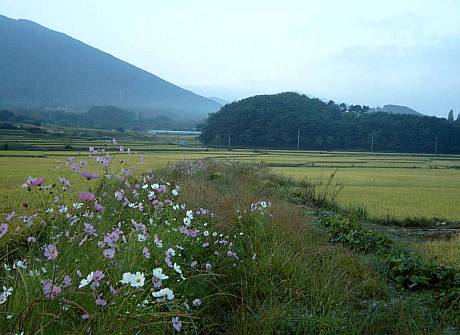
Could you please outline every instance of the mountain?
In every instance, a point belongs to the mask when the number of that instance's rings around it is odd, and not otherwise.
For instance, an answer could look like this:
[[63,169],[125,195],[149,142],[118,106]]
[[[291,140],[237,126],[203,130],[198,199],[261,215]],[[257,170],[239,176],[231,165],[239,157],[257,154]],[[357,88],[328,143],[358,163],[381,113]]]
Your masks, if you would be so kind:
[[223,106],[229,103],[229,102],[223,99],[216,97],[209,97],[207,98],[217,103],[222,106]]
[[413,115],[424,116],[424,114],[418,112],[408,107],[404,106],[388,104],[383,106],[383,108],[379,107],[374,108],[369,111],[374,112],[384,112],[394,114],[409,114]]
[[144,111],[142,115],[170,114],[187,118],[203,118],[220,108],[220,104],[177,86],[115,57],[59,32],[54,31],[27,20],[15,20],[0,15],[0,108],[34,108],[38,107],[67,108],[73,110],[85,110],[92,105],[116,105],[120,107]]

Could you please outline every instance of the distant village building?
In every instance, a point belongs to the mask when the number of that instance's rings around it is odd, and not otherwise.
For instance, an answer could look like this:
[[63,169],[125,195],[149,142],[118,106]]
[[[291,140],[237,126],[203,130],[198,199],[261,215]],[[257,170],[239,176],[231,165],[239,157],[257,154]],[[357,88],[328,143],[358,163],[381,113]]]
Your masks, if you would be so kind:
[[165,130],[149,130],[148,132],[149,134],[158,135],[185,135],[183,136],[190,135],[188,136],[193,135],[199,136],[203,132],[199,131],[189,131],[187,130],[183,131]]

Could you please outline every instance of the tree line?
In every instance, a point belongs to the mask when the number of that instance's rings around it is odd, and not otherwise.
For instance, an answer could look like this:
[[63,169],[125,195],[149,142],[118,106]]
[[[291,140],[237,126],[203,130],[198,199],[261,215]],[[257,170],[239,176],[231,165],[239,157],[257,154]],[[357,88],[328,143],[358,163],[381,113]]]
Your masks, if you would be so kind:
[[272,95],[260,95],[226,105],[218,112],[209,115],[205,123],[199,126],[202,131],[200,139],[205,145],[226,146],[230,142],[231,146],[240,147],[283,148],[313,150],[343,150],[366,151],[370,150],[384,152],[445,153],[460,153],[460,120],[454,121],[451,115],[448,119],[424,116],[378,112],[372,113],[367,106],[338,104],[332,101],[327,102],[295,93],[288,92]]
[[13,127],[20,123],[32,124],[37,126],[45,124],[51,124],[70,127],[105,129],[115,129],[121,131],[131,129],[141,131],[152,129],[188,129],[195,126],[195,122],[174,119],[164,115],[160,115],[147,117],[143,117],[141,112],[137,112],[123,109],[116,106],[109,106],[95,106],[91,107],[85,112],[78,113],[61,110],[38,109],[28,110],[0,110],[0,127],[3,128]]

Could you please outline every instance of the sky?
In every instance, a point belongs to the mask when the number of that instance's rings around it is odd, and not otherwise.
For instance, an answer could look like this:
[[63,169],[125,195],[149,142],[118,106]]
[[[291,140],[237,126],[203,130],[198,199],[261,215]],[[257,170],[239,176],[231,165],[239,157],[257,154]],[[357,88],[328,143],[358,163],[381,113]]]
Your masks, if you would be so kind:
[[326,100],[373,106],[388,104],[405,105],[425,114],[446,117],[451,108],[455,114],[460,113],[460,0],[276,0],[187,0],[0,0],[0,14],[13,18],[29,19],[54,30],[60,31],[174,83],[204,96],[214,96],[230,101],[257,94],[268,94],[286,91],[295,91]]

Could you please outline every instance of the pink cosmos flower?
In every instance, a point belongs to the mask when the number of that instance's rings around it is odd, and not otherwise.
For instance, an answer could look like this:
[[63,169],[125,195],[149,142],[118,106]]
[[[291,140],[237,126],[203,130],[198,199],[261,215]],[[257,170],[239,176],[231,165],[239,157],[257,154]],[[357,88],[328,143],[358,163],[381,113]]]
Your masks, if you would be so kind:
[[70,287],[72,283],[72,281],[70,277],[71,276],[66,275],[63,279],[63,284],[62,286],[63,288]]
[[42,290],[43,288],[43,294],[44,294],[46,298],[51,300],[55,298],[58,294],[60,294],[62,290],[60,286],[59,285],[55,285],[53,281],[51,280],[46,280],[43,284]]
[[79,197],[80,201],[85,201],[85,202],[94,200],[95,198],[94,194],[88,191],[84,191],[80,193]]
[[80,175],[88,180],[96,179],[97,178],[97,174],[88,172],[89,171],[82,171],[81,170]]
[[30,185],[33,186],[41,186],[44,182],[45,184],[46,179],[42,177],[38,177],[40,178],[35,178],[30,181]]
[[151,255],[149,249],[146,247],[144,247],[143,250],[143,254],[146,259],[150,259],[151,257]]
[[93,281],[98,282],[102,280],[105,276],[103,272],[99,270],[95,270],[97,271],[94,271],[93,276]]
[[172,325],[174,329],[178,332],[180,332],[182,327],[182,323],[179,319],[179,317],[174,317],[172,320]]
[[0,225],[0,238],[2,238],[7,232],[9,228],[9,225],[5,223],[1,224]]
[[57,258],[58,254],[58,252],[56,247],[54,244],[50,244],[46,246],[45,245],[44,252],[44,256],[48,258],[49,260],[53,260]]
[[110,289],[110,293],[114,296],[118,295],[118,290],[114,288],[114,287],[110,285],[109,288]]
[[107,249],[103,250],[103,254],[106,259],[113,259],[115,254],[115,249],[109,248],[111,249]]
[[104,207],[98,203],[96,201],[95,208],[96,212],[102,212],[104,211]]
[[5,221],[9,222],[16,216],[16,212],[14,211],[12,212],[5,217]]
[[101,306],[105,306],[107,305],[107,301],[100,297],[97,297],[96,301],[96,305]]

